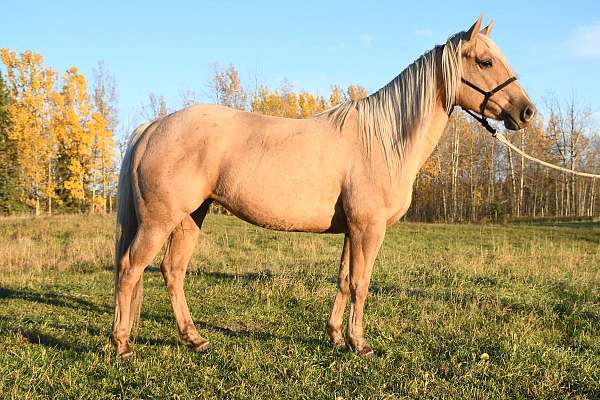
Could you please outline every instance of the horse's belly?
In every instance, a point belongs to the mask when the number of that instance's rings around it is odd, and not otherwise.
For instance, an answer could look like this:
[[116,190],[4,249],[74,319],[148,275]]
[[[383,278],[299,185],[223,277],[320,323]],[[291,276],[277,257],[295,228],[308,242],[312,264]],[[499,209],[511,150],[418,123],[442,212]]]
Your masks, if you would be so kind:
[[306,214],[301,217],[296,214],[288,212],[279,212],[282,210],[275,210],[271,207],[265,207],[261,205],[256,206],[248,204],[236,204],[234,205],[222,202],[225,207],[235,215],[244,220],[255,225],[270,229],[282,231],[311,232],[335,232],[339,231],[334,223],[334,212],[329,213],[329,215],[321,214]]
[[250,176],[238,176],[228,179],[229,182],[221,182],[213,196],[216,201],[220,203],[231,212],[245,221],[270,229],[289,231],[322,232],[330,231],[337,232],[344,223],[339,202],[340,192],[339,185],[317,176],[307,176],[300,180],[298,174],[292,178],[272,176],[278,174],[263,173]]

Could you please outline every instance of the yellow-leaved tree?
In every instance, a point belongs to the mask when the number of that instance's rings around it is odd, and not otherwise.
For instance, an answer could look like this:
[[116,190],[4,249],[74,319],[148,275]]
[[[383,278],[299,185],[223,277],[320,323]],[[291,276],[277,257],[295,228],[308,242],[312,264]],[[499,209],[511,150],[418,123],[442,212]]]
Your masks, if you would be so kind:
[[60,181],[59,190],[63,199],[69,207],[82,207],[86,201],[86,185],[92,161],[92,148],[94,144],[94,136],[88,125],[91,112],[90,100],[87,90],[87,83],[85,77],[74,67],[70,67],[63,76],[63,85],[59,96],[55,96],[56,111],[54,119],[54,128],[57,138],[59,150],[59,157],[57,161],[57,174]]
[[89,176],[90,192],[91,190],[90,212],[94,213],[98,210],[104,211],[108,211],[108,200],[110,196],[109,188],[116,178],[112,166],[114,158],[114,153],[115,145],[112,130],[109,129],[106,118],[98,111],[94,111],[87,125],[88,135],[92,137],[93,143],[91,151]]
[[22,187],[23,202],[35,208],[36,214],[41,214],[41,204],[45,199],[48,212],[52,212],[52,201],[56,196],[56,181],[53,173],[56,159],[56,137],[51,128],[51,116],[54,112],[52,99],[56,94],[54,88],[56,77],[55,71],[42,65],[44,57],[29,50],[20,54],[3,47],[0,51],[0,57],[6,68],[7,74],[7,85],[13,100],[9,106],[9,111],[13,125],[8,135],[9,139],[14,141],[16,145],[18,158],[15,162],[19,172],[19,183]]
[[309,117],[323,111],[327,108],[327,104],[322,96],[314,95],[305,91],[303,91],[298,94],[298,103],[300,110],[300,117],[305,118]]
[[259,90],[257,95],[253,99],[251,105],[251,111],[261,113],[267,115],[279,116],[283,116],[283,102],[281,97],[277,91],[272,91],[263,85]]
[[348,100],[357,100],[366,97],[366,92],[365,88],[359,85],[349,85],[346,92],[346,96]]
[[339,85],[333,85],[331,88],[330,96],[329,101],[331,107],[338,105],[343,102],[343,96],[342,91]]

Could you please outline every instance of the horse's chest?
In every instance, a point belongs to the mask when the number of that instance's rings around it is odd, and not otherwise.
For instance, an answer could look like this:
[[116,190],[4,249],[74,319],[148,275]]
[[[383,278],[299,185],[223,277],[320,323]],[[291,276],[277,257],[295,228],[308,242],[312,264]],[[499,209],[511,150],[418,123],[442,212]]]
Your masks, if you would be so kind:
[[407,211],[410,206],[412,198],[412,185],[409,190],[407,190],[403,193],[395,197],[393,202],[388,208],[388,212],[387,225],[389,226],[397,222],[405,215]]

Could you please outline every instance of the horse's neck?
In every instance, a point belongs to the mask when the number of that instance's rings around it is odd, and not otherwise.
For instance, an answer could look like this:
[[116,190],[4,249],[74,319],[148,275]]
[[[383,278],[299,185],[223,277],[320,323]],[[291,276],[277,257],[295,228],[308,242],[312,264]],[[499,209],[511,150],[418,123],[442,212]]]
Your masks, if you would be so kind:
[[418,172],[430,156],[439,142],[448,122],[449,118],[441,102],[436,106],[429,120],[422,125],[415,134],[410,135],[411,139],[407,144],[405,154],[401,168],[397,172],[394,182],[395,191],[405,192],[407,187],[411,188]]

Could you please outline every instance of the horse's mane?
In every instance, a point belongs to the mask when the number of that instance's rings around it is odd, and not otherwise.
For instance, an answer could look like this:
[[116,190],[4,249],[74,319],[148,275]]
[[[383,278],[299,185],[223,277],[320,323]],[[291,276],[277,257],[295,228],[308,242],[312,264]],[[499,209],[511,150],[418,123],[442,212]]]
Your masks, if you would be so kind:
[[379,143],[388,166],[396,166],[404,157],[405,145],[423,121],[432,113],[436,101],[438,77],[442,76],[445,89],[445,109],[449,113],[455,104],[462,77],[461,44],[465,32],[459,32],[449,38],[445,45],[440,45],[425,53],[405,69],[389,83],[374,93],[362,99],[347,101],[318,115],[328,118],[338,129],[342,128],[350,111],[356,108],[358,116],[359,133],[368,154],[372,152],[373,138]]

